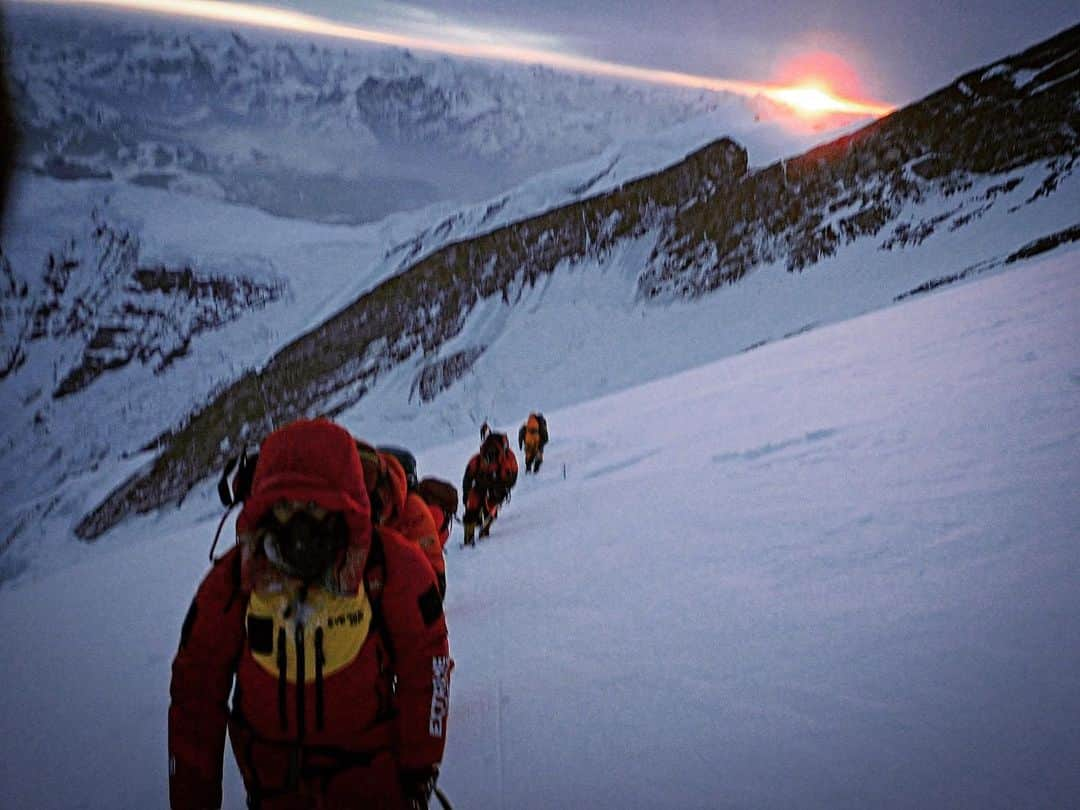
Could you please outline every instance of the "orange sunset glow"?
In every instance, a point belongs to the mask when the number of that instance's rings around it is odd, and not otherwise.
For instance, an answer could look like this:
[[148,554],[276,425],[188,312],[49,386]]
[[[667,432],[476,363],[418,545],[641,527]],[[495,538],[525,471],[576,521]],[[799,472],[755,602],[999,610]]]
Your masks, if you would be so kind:
[[279,30],[445,54],[460,57],[544,65],[554,68],[614,78],[731,93],[753,98],[763,98],[787,108],[800,118],[820,120],[827,116],[876,117],[892,112],[893,106],[860,99],[853,70],[837,57],[819,53],[808,54],[787,62],[779,72],[780,81],[765,83],[712,77],[634,66],[509,44],[504,45],[422,37],[349,25],[307,14],[254,4],[213,0],[31,0],[40,4],[103,7]]
[[882,116],[892,111],[892,106],[866,100],[856,70],[840,56],[825,51],[816,50],[800,53],[784,60],[776,71],[776,86],[766,96],[787,106],[803,117],[813,118],[829,114]]

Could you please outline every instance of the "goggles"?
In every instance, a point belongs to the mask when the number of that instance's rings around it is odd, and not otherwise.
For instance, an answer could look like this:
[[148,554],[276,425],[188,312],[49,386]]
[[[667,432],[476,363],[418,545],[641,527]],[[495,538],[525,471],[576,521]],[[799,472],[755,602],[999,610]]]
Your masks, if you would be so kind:
[[348,529],[343,513],[330,512],[314,504],[298,505],[293,502],[278,502],[260,524],[264,531],[264,548],[271,561],[285,572],[309,584],[328,573],[348,541]]

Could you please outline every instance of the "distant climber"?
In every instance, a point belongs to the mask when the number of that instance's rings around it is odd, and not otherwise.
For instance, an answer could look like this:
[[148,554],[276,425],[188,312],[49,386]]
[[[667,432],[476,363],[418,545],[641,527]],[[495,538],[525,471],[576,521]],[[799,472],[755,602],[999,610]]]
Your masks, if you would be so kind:
[[462,495],[465,505],[463,520],[464,544],[471,547],[475,542],[475,534],[478,524],[480,537],[486,537],[502,503],[508,499],[512,488],[516,482],[518,471],[517,459],[510,447],[506,433],[492,432],[484,439],[479,452],[468,461],[462,484]]
[[537,473],[543,461],[543,450],[549,439],[546,420],[542,413],[532,412],[518,431],[519,449],[523,449],[525,456],[525,473]]

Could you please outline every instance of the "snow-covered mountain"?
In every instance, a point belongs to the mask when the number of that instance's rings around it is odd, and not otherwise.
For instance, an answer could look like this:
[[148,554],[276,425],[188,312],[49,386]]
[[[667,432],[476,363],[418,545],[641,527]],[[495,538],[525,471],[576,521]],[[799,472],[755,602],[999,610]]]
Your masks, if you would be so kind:
[[[988,277],[573,407],[546,410],[552,437],[540,476],[522,478],[486,542],[464,550],[456,526],[447,553],[447,619],[455,664],[441,786],[459,808],[644,810],[657,808],[1062,810],[1080,796],[1080,592],[1077,587],[1080,461],[1080,249]],[[0,804],[39,810],[143,810],[167,807],[166,724],[170,663],[221,512],[212,484],[199,487],[180,508],[135,518],[94,544],[46,556],[34,573],[0,590],[0,643],[8,653],[0,672]],[[419,450],[420,472],[456,480],[478,440],[471,429],[456,441]],[[558,322],[532,323],[534,340],[546,345],[575,324],[585,302]],[[245,808],[241,777],[227,754],[224,809]],[[376,409],[346,415],[345,426],[376,439]],[[533,403],[562,398],[561,386],[541,377],[528,392]],[[671,357],[686,351],[684,333],[652,330]],[[502,368],[511,379],[530,374],[529,356],[518,354]],[[495,427],[514,432],[526,411],[509,412]]]
[[25,134],[23,164],[42,175],[62,179],[109,179],[250,205],[275,214],[326,222],[361,223],[438,201],[472,202],[504,192],[534,174],[593,156],[616,143],[721,110],[728,119],[753,120],[754,107],[740,97],[613,83],[541,68],[420,57],[403,50],[351,46],[272,35],[105,14],[18,6],[10,24],[13,90]]
[[[1080,238],[1080,178],[1075,173],[1080,146],[1080,26],[1020,54],[972,72],[938,93],[837,141],[758,170],[749,170],[746,150],[727,138],[719,140],[663,171],[441,248],[373,288],[220,392],[182,425],[156,438],[163,450],[151,466],[121,486],[77,527],[81,537],[94,537],[126,515],[176,500],[220,465],[237,444],[263,436],[268,428],[303,414],[365,412],[402,412],[412,433],[461,419],[459,414],[527,407],[533,379],[509,380],[501,369],[517,351],[535,354],[535,374],[563,380],[562,404],[866,311],[940,284],[991,271]],[[676,355],[654,337],[675,311],[687,335],[687,346]],[[528,340],[529,321],[571,320],[551,346]],[[598,382],[573,370],[583,357],[608,361]],[[591,323],[569,315],[572,306],[596,308]],[[576,285],[589,291],[568,300],[557,291]]]
[[[416,259],[447,244],[607,189],[675,162],[723,132],[736,133],[760,164],[812,143],[815,135],[764,122],[740,99],[616,85],[539,70],[418,58],[399,51],[344,48],[163,22],[18,5],[9,16],[10,48],[27,148],[0,250],[0,399],[8,417],[0,428],[4,475],[0,506],[7,528],[0,535],[0,579],[17,570],[42,546],[67,536],[70,516],[86,511],[94,477],[109,481],[196,407],[300,333]],[[266,200],[227,190],[238,166],[256,165],[261,187],[318,205],[339,203],[293,179],[314,176],[359,147],[373,160],[334,167],[333,183],[368,165],[393,166],[386,148],[405,154],[409,171],[442,182],[454,156],[480,163],[444,187],[445,201],[385,216],[398,205],[380,184],[348,184],[375,193],[372,223],[354,227],[317,226],[301,218],[323,216],[309,207],[281,209],[292,217],[268,216]],[[499,97],[490,114],[469,124],[465,105],[443,110],[450,122],[429,121],[423,135],[374,138],[356,116],[360,95],[319,106],[319,82],[344,81],[370,89],[372,76],[415,77],[455,99]],[[543,173],[494,197],[464,207],[475,179],[507,189],[518,173],[547,167]],[[417,110],[415,99],[397,94],[398,117]],[[329,219],[358,219],[346,200]],[[441,155],[436,169],[425,164],[423,152],[435,148]],[[489,139],[475,150],[463,139],[469,131]],[[594,155],[563,166],[566,155]],[[509,127],[501,146],[489,138]],[[293,149],[300,139],[319,148]]]
[[[272,425],[301,413],[336,413],[365,434],[419,448],[473,432],[481,419],[505,419],[531,408],[569,405],[859,314],[946,283],[994,271],[1074,238],[1080,189],[1076,177],[1076,29],[1028,52],[974,72],[938,94],[829,146],[771,164],[791,142],[776,131],[711,115],[645,138],[624,140],[591,159],[560,168],[476,205],[439,204],[358,227],[312,224],[185,193],[113,180],[26,176],[4,240],[3,347],[10,371],[0,384],[0,406],[11,416],[2,427],[0,578],[11,579],[73,534],[93,538],[129,515],[181,502],[241,444],[257,441]],[[50,278],[81,288],[80,275],[113,280],[107,294],[55,293]],[[48,323],[81,323],[80,330],[35,330],[33,313],[59,302]],[[123,314],[151,312],[166,327],[138,329]],[[124,256],[123,269],[95,274],[104,256]],[[63,267],[75,255],[79,271],[49,271],[49,255]],[[100,245],[127,239],[124,252],[102,252]],[[156,273],[169,282],[144,285]]]
[[[475,551],[449,545],[447,615],[454,658],[450,735],[440,783],[458,807],[1066,808],[1080,795],[1076,719],[1080,714],[1080,499],[1080,321],[1077,28],[1028,52],[984,68],[874,126],[803,155],[782,150],[773,133],[722,127],[715,117],[616,145],[474,205],[442,203],[355,227],[277,217],[255,207],[121,180],[24,174],[0,247],[0,615],[1,805],[42,809],[167,807],[166,713],[170,659],[221,513],[211,476],[221,459],[297,412],[329,412],[359,437],[413,447],[422,473],[457,480],[484,419],[511,433],[531,408],[545,411],[553,434],[542,475],[523,477],[488,540]],[[226,761],[225,808],[245,806],[236,766]],[[76,526],[95,543],[71,542]]]

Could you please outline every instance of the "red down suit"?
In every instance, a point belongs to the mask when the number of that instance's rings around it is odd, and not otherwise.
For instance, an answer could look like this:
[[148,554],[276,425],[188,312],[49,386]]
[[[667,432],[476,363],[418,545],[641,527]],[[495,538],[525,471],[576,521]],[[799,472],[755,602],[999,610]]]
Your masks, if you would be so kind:
[[462,495],[465,502],[464,523],[478,523],[484,515],[495,516],[501,503],[506,500],[517,479],[518,473],[518,464],[505,433],[491,432],[481,445],[480,452],[472,456],[467,464],[462,483]]
[[[237,523],[239,544],[214,565],[200,586],[184,624],[180,647],[173,664],[169,716],[170,796],[173,808],[219,808],[226,726],[249,796],[249,805],[263,808],[408,808],[400,786],[401,774],[436,766],[443,756],[449,701],[450,660],[446,626],[433,571],[416,544],[385,528],[374,538],[361,464],[351,435],[331,422],[320,420],[294,423],[270,435],[263,445],[251,492]],[[257,527],[262,516],[279,498],[310,502],[345,515],[350,537],[324,582],[305,587],[275,572],[261,547]]]

